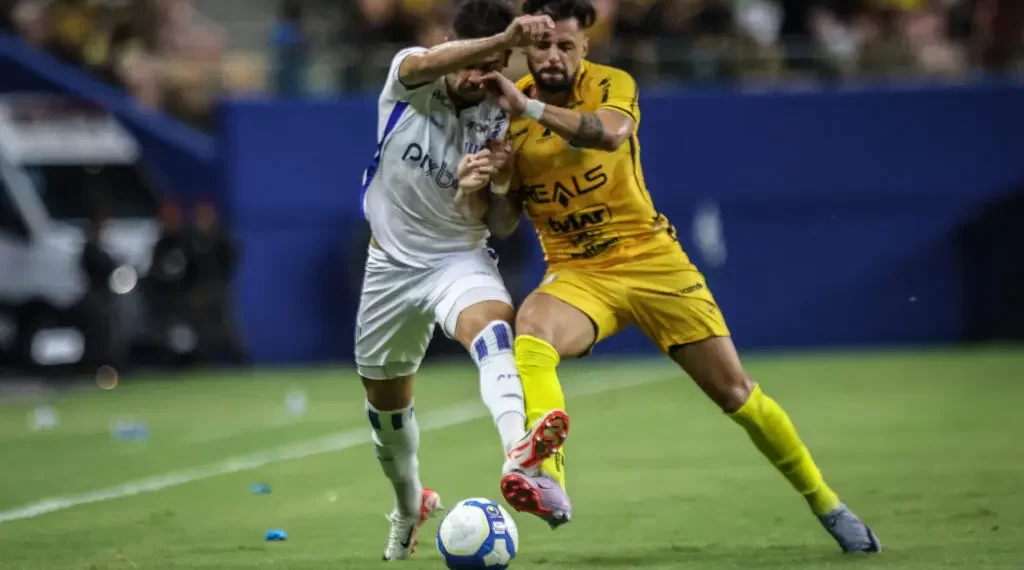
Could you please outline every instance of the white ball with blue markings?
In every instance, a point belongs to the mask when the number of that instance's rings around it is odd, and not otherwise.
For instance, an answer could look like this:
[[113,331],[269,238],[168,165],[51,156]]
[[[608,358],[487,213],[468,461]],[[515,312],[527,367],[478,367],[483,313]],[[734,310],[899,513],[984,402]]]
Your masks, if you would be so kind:
[[491,500],[482,498],[471,498],[460,502],[448,511],[439,526],[437,536],[437,546],[450,570],[504,570],[517,555],[519,539],[517,526],[511,516],[503,507]]

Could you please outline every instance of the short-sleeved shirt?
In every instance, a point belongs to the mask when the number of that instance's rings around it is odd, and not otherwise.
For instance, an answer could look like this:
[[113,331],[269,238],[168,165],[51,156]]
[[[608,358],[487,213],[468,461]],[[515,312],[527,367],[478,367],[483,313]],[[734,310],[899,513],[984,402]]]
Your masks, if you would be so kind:
[[427,48],[415,47],[400,51],[394,58],[378,104],[378,149],[364,175],[362,205],[376,243],[392,260],[409,267],[431,268],[450,254],[485,248],[489,233],[483,221],[466,219],[455,206],[458,165],[463,156],[484,148],[488,141],[506,137],[509,121],[507,114],[489,100],[458,111],[450,98],[444,77],[422,85],[404,85],[399,77],[399,69],[405,58],[413,54],[427,52]]
[[[513,188],[524,195],[524,210],[536,227],[548,263],[553,265],[584,260],[615,259],[614,251],[624,251],[625,246],[637,246],[645,243],[674,240],[674,230],[666,218],[657,211],[646,186],[640,160],[640,147],[636,131],[640,118],[637,83],[626,71],[585,61],[578,74],[568,107],[583,112],[595,112],[600,109],[609,109],[634,119],[634,129],[625,144],[613,151],[577,148],[539,123],[524,117],[515,118],[509,131],[516,153]],[[534,82],[531,75],[519,81],[518,86],[526,94],[533,96]]]

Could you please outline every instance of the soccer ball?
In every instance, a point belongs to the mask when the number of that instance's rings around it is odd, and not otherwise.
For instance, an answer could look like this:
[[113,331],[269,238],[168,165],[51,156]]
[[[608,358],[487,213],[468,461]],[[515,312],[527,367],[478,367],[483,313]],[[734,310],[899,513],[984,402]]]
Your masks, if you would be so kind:
[[505,570],[517,554],[519,537],[517,525],[507,511],[497,503],[483,498],[471,498],[460,502],[447,512],[439,526],[437,536],[437,546],[449,570]]

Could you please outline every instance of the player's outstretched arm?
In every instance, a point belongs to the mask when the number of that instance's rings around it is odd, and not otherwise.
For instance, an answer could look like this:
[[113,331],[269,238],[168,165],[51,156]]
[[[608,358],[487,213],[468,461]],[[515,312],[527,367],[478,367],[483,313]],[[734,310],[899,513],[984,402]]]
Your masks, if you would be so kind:
[[517,16],[504,32],[485,38],[452,41],[441,44],[425,52],[410,55],[403,60],[399,68],[399,78],[404,85],[413,86],[429,83],[449,73],[455,72],[502,51],[524,46],[541,39],[546,31],[554,28],[554,23],[548,15]]
[[530,98],[525,113],[553,132],[567,140],[576,147],[614,151],[628,140],[633,130],[634,122],[631,118],[618,111],[607,109],[599,109],[595,112],[582,112],[546,104]]
[[635,126],[634,118],[618,108],[600,108],[595,112],[581,112],[552,105],[530,98],[518,89],[515,83],[502,75],[491,73],[485,79],[497,104],[513,117],[524,116],[530,117],[577,147],[612,151],[616,150],[629,139]]

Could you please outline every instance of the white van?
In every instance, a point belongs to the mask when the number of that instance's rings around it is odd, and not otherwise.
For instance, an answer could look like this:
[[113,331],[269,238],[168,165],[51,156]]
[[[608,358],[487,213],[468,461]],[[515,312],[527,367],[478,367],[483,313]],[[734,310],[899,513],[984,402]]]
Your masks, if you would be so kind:
[[[136,277],[146,274],[159,233],[157,195],[140,168],[140,144],[116,119],[95,105],[68,97],[30,94],[0,97],[0,366],[12,362],[14,346],[31,346],[31,365],[44,366],[73,364],[84,356],[84,333],[60,323],[59,315],[75,306],[86,294],[87,281],[79,263],[85,241],[85,230],[94,210],[93,197],[102,192],[108,221],[100,242],[114,260]],[[55,318],[25,318],[30,314]]]

